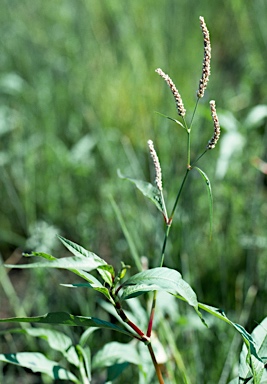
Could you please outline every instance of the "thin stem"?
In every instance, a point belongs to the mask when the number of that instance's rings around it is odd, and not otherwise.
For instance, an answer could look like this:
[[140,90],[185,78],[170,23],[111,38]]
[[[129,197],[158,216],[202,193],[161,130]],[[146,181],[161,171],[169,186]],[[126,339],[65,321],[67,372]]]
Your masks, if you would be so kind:
[[[187,168],[186,172],[183,179],[182,183],[179,190],[173,207],[169,221],[171,222],[173,218],[178,202],[183,188],[189,172],[191,170]],[[165,234],[165,237],[164,242],[166,242],[167,241],[166,236]],[[167,234],[167,231],[166,232]]]
[[[175,212],[180,196],[186,180],[187,176],[189,172],[189,169],[187,169],[183,180],[177,195],[172,211],[170,218],[168,221],[166,229],[165,234],[164,240],[161,253],[160,266],[161,268],[164,264],[165,252],[168,238],[172,223],[173,216]],[[157,291],[154,291],[153,295],[153,299],[151,309],[150,315],[147,332],[147,337],[150,337],[151,335],[156,305]]]
[[200,159],[201,158],[203,157],[208,150],[209,149],[205,149],[205,151],[199,156],[197,158],[191,165],[192,166],[196,164]]
[[193,120],[196,112],[199,100],[199,98],[197,98],[193,113],[189,127],[190,130],[192,127]]
[[143,342],[147,344],[148,342],[149,344],[150,340],[142,330],[128,318],[123,309],[120,302],[118,297],[113,293],[111,291],[111,296],[115,303],[115,307],[116,311],[122,320],[124,322],[135,331],[138,336],[132,334],[133,337],[138,339],[138,340]]
[[161,371],[159,365],[156,360],[156,358],[151,344],[150,342],[147,346],[152,360],[154,365],[158,380],[160,384],[164,384],[164,382]]

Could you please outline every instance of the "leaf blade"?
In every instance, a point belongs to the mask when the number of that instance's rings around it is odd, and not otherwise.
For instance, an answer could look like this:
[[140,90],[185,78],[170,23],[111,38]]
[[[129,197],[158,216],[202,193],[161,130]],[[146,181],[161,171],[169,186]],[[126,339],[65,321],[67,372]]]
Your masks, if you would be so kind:
[[162,290],[166,291],[170,293],[179,294],[192,306],[197,309],[198,305],[197,297],[195,293],[188,283],[183,280],[181,274],[176,270],[164,267],[158,267],[141,272],[133,276],[123,283],[123,287],[130,287],[125,289],[124,290],[121,299],[126,300],[130,294],[130,296],[139,291],[141,295],[144,292],[156,290]]
[[4,362],[10,363],[16,365],[30,369],[34,372],[39,372],[44,373],[54,379],[68,380],[77,383],[79,382],[76,376],[58,364],[57,362],[47,359],[43,354],[35,352],[18,352],[20,353],[0,354],[0,360]]
[[101,328],[105,328],[119,332],[127,335],[133,337],[131,333],[120,327],[112,323],[93,317],[75,316],[65,312],[52,312],[41,316],[33,317],[17,317],[0,319],[0,323],[13,322],[18,323],[23,322],[30,323],[53,324],[58,324],[72,326],[81,326]]
[[212,237],[213,219],[213,199],[211,185],[210,181],[208,177],[205,172],[198,167],[194,166],[194,170],[195,168],[200,174],[205,181],[206,184],[209,201],[209,209],[210,227],[210,238]]

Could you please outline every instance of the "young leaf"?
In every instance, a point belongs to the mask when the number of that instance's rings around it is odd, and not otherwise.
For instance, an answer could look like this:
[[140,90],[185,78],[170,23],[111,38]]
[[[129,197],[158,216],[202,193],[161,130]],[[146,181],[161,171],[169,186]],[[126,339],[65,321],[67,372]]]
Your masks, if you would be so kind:
[[92,317],[75,316],[64,312],[52,312],[46,314],[42,316],[32,317],[20,317],[8,318],[0,319],[0,323],[13,322],[19,323],[22,322],[31,323],[54,324],[60,324],[70,326],[79,326],[90,327],[105,328],[119,332],[127,335],[133,337],[131,333],[120,327],[116,325],[98,318]]
[[97,268],[97,270],[100,275],[107,284],[111,287],[112,287],[115,276],[115,274],[113,266],[106,264],[108,265],[103,265]]
[[161,194],[158,188],[157,188],[150,183],[143,181],[131,178],[124,176],[118,169],[118,176],[123,179],[128,180],[136,185],[136,186],[143,194],[145,196],[149,198],[164,215],[164,204],[162,200]]
[[60,366],[57,362],[47,359],[43,354],[35,352],[19,352],[21,353],[0,354],[0,361],[6,362],[23,367],[30,369],[34,372],[39,372],[44,373],[48,375],[55,380],[57,379],[66,380],[76,383],[80,383],[76,376],[71,373],[71,372]]
[[124,290],[121,299],[126,300],[130,298],[135,297],[149,291],[162,290],[166,291],[173,294],[178,294],[182,296],[190,305],[197,309],[198,305],[197,297],[195,293],[188,283],[183,280],[181,275],[178,271],[164,267],[158,267],[141,272],[133,276],[123,283]]
[[200,174],[204,180],[206,184],[208,194],[209,202],[210,221],[210,238],[212,234],[213,220],[213,200],[211,186],[209,179],[205,172],[203,171],[199,168],[195,166],[194,169],[196,169]]
[[116,342],[111,342],[106,344],[102,349],[97,352],[92,361],[92,366],[94,369],[112,366],[112,365],[127,362],[138,365],[142,364],[140,358],[135,346],[132,344],[127,344]]

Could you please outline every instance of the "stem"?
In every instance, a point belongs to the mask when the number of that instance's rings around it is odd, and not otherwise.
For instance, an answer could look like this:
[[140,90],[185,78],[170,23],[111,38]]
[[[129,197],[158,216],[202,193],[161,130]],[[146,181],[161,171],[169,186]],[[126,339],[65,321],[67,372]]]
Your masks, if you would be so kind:
[[151,344],[150,342],[147,346],[152,360],[154,365],[158,380],[160,384],[164,384],[164,382],[160,368],[158,362],[157,364],[156,358]]
[[[183,188],[187,177],[190,170],[188,167],[187,169],[183,179],[182,183],[179,190],[173,207],[169,221],[172,221],[177,205]],[[165,234],[165,237],[164,242],[166,242],[167,241],[166,236]],[[166,232],[167,234],[167,231]]]
[[[168,221],[167,225],[161,254],[160,267],[162,267],[164,262],[165,254],[166,247],[168,238],[172,223],[173,216],[175,212],[181,193],[183,188],[190,169],[187,169],[183,180],[179,190],[172,210],[171,215]],[[147,337],[150,337],[151,335],[155,310],[156,305],[157,291],[154,291],[153,295],[153,299],[151,309],[150,315],[147,332]]]
[[118,297],[114,294],[111,293],[111,296],[115,303],[115,307],[116,311],[122,320],[124,322],[130,326],[137,334],[139,336],[132,334],[133,337],[138,339],[138,340],[143,342],[147,344],[150,340],[140,328],[129,319],[123,310]]
[[194,109],[193,113],[189,127],[189,129],[191,129],[193,121],[197,108],[199,100],[199,99],[198,97],[194,108]]
[[205,149],[205,151],[199,156],[197,158],[191,165],[191,167],[198,162],[198,159],[199,161],[201,157],[202,158],[208,150],[209,149]]

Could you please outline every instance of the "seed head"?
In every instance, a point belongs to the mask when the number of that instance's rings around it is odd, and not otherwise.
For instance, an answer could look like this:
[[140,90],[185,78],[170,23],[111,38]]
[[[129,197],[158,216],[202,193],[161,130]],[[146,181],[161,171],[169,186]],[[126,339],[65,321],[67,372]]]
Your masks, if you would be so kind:
[[171,90],[172,93],[175,99],[177,110],[179,115],[183,117],[184,117],[186,113],[186,108],[185,110],[184,105],[181,97],[174,83],[168,75],[163,72],[160,68],[159,68],[155,70],[166,82]]
[[202,69],[202,76],[199,83],[199,87],[197,92],[197,96],[198,98],[202,98],[204,96],[204,92],[207,86],[210,74],[210,68],[211,52],[211,48],[209,32],[204,19],[201,15],[199,19],[200,20],[200,24],[204,39],[204,55]]
[[148,146],[150,151],[151,157],[153,161],[156,173],[155,182],[160,192],[162,192],[163,188],[162,187],[162,175],[160,163],[156,152],[154,148],[154,145],[152,140],[148,140]]
[[207,148],[208,149],[214,149],[219,139],[220,135],[220,126],[217,114],[216,109],[215,101],[213,100],[210,101],[210,106],[211,114],[214,125],[214,132],[213,136],[208,143]]

